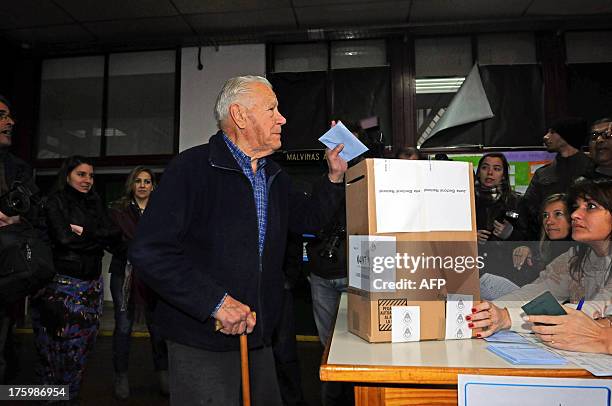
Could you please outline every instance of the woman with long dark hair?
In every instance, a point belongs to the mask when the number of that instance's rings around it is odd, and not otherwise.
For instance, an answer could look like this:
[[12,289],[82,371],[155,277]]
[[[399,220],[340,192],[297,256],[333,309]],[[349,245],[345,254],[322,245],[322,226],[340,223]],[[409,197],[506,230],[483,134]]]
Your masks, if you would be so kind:
[[485,266],[482,270],[480,281],[482,298],[491,300],[517,289],[518,285],[512,281],[510,256],[512,251],[510,245],[504,241],[515,239],[513,233],[514,229],[512,224],[507,218],[506,213],[515,213],[521,196],[513,191],[510,184],[509,165],[505,156],[501,153],[486,153],[479,161],[477,168],[475,180],[475,205],[478,243],[480,244],[479,255],[485,258]]
[[166,345],[164,340],[160,338],[152,319],[152,315],[156,300],[155,294],[135,278],[126,255],[127,247],[133,238],[138,222],[146,207],[155,185],[155,176],[152,170],[141,165],[132,170],[126,180],[123,197],[115,202],[110,213],[112,220],[121,230],[124,244],[123,249],[113,255],[109,271],[111,275],[110,284],[114,307],[115,327],[113,338],[113,361],[115,373],[113,387],[115,396],[120,399],[127,399],[129,395],[128,365],[131,337],[136,305],[142,304],[148,329],[151,339],[154,365],[160,379],[160,390],[163,394],[168,395],[168,378],[167,374],[168,366]]
[[475,182],[475,200],[478,236],[478,241],[483,244],[494,236],[499,239],[508,240],[512,232],[512,224],[506,221],[499,221],[507,211],[516,210],[521,196],[513,191],[510,184],[509,165],[505,155],[501,153],[486,153],[479,161],[477,168]]
[[32,304],[32,321],[40,363],[38,371],[43,385],[69,385],[70,399],[77,398],[88,356],[96,340],[102,308],[103,294],[101,266],[104,249],[110,249],[120,241],[119,229],[115,228],[107,214],[103,202],[93,189],[94,177],[92,161],[80,156],[71,156],[64,161],[58,175],[56,191],[49,196],[45,210],[46,219],[53,250],[53,260],[58,275],[37,295]]
[[[474,306],[473,314],[468,316],[471,328],[485,328],[477,334],[482,337],[488,336],[501,329],[511,329],[517,331],[530,331],[530,327],[522,318],[521,306],[546,291],[550,291],[557,300],[578,303],[581,299],[585,300],[582,311],[592,319],[610,314],[612,310],[612,280],[611,276],[612,262],[612,180],[608,179],[599,180],[584,180],[573,185],[570,190],[570,199],[574,204],[574,209],[571,215],[572,223],[572,238],[581,244],[568,250],[550,263],[535,281],[493,302],[486,301]],[[554,337],[548,337],[549,341],[554,341]]]

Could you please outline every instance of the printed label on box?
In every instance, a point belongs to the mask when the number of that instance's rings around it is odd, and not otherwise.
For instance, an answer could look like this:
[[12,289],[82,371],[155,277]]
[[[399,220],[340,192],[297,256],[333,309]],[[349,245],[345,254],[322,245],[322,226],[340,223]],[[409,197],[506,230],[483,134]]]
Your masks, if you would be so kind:
[[[373,263],[375,257],[386,258],[394,258],[397,252],[396,247],[396,238],[392,236],[354,235],[349,235],[349,286],[366,291],[393,292],[396,290],[387,288],[389,284],[395,282],[396,276],[396,272],[395,267],[385,268],[386,271],[374,274]],[[374,282],[373,275],[375,275],[379,285],[384,287],[375,288],[373,284]]]
[[407,299],[382,299],[378,301],[378,327],[379,331],[392,331],[392,307],[397,306],[407,306]]
[[420,341],[420,306],[392,306],[392,342],[405,342]]
[[446,307],[446,330],[445,339],[449,340],[454,339],[470,339],[472,335],[472,332],[465,317],[470,314],[473,306],[473,295],[449,294],[447,298]]

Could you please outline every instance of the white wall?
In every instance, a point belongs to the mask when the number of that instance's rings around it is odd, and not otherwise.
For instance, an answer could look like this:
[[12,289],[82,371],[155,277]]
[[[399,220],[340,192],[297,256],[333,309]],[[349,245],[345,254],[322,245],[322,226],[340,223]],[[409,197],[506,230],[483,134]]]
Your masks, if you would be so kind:
[[202,47],[202,56],[203,70],[197,70],[197,56],[198,48],[183,48],[182,53],[180,117],[180,126],[179,151],[204,143],[217,131],[216,123],[214,119],[213,110],[217,95],[227,79],[235,76],[251,74],[256,75],[265,75],[265,45],[261,44],[250,45],[220,46],[217,52],[214,47]]

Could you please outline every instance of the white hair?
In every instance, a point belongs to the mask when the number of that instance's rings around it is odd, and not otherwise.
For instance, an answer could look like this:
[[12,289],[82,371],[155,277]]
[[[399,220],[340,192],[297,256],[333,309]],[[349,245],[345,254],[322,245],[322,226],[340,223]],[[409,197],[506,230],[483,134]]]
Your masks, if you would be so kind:
[[249,85],[253,83],[261,83],[272,89],[271,83],[264,77],[252,75],[245,76],[239,76],[227,80],[217,98],[215,105],[214,116],[220,129],[222,123],[227,117],[229,113],[229,109],[230,105],[235,103],[244,95],[251,91]]

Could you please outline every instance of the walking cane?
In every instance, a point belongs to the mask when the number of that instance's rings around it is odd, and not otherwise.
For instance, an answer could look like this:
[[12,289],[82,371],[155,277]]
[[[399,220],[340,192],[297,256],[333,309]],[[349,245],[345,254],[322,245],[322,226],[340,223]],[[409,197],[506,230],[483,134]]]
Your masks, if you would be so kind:
[[247,335],[245,331],[240,337],[240,344],[241,366],[242,393],[243,399],[243,406],[251,406],[250,395],[250,386],[249,371],[248,350]]
[[[251,406],[250,395],[249,361],[248,360],[248,347],[247,336],[246,331],[240,335],[240,345],[241,367],[242,396],[243,398],[243,406]],[[216,319],[215,326],[216,331],[223,329],[222,323]],[[256,317],[255,312],[252,312],[253,316]]]

